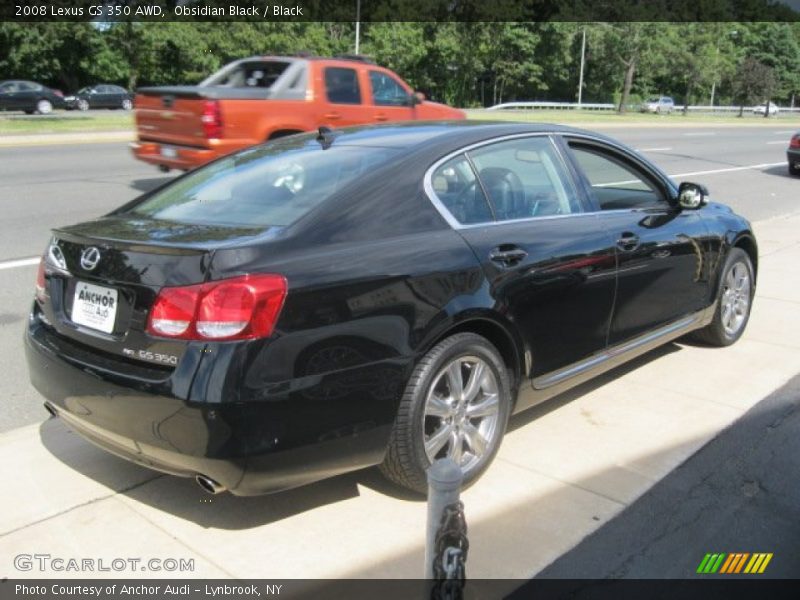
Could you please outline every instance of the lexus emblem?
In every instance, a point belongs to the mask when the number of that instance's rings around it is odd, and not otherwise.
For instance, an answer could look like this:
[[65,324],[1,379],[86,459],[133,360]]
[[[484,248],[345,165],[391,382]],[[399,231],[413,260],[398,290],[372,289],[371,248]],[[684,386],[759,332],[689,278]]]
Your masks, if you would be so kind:
[[80,260],[81,267],[85,270],[90,271],[96,268],[100,260],[100,252],[97,247],[92,246],[83,250]]

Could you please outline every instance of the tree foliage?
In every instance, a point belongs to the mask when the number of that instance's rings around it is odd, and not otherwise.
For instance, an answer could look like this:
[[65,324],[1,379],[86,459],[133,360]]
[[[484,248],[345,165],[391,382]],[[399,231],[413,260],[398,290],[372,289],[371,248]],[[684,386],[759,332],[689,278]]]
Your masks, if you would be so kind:
[[[576,100],[582,35],[586,32],[586,46],[583,100],[587,102],[615,102],[621,111],[650,95],[667,94],[684,103],[709,103],[713,91],[715,104],[739,102],[745,87],[752,90],[753,101],[768,99],[788,104],[800,90],[800,23],[754,22],[652,23],[643,20],[611,23],[537,22],[374,22],[361,25],[361,50],[434,99],[460,106],[482,106],[513,100]],[[145,85],[194,84],[233,59],[252,55],[289,54],[305,51],[325,56],[354,52],[355,26],[349,22],[189,22],[115,23],[101,27],[88,23],[0,23],[0,79],[16,78],[31,79],[69,91],[96,82],[116,83],[132,88]],[[752,88],[752,60],[771,69],[774,80],[770,90]]]

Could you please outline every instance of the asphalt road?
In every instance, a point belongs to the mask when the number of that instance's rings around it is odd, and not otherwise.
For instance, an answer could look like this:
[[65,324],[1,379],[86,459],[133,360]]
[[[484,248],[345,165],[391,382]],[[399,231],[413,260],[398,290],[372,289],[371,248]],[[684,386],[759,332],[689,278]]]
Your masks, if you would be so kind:
[[[4,404],[0,416],[0,432],[39,421],[44,416],[40,398],[29,385],[20,340],[32,296],[36,268],[34,259],[20,267],[9,261],[36,258],[44,250],[51,228],[96,217],[132,199],[142,192],[170,179],[153,168],[133,160],[125,144],[88,143],[73,145],[10,147],[0,148],[0,213],[2,217],[2,234],[0,238],[0,356],[5,357],[0,385],[0,396]],[[800,211],[800,178],[788,176],[785,152],[788,140],[796,128],[783,122],[754,126],[720,126],[675,128],[653,127],[596,128],[640,150],[677,179],[706,183],[713,199],[725,202],[752,221]]]

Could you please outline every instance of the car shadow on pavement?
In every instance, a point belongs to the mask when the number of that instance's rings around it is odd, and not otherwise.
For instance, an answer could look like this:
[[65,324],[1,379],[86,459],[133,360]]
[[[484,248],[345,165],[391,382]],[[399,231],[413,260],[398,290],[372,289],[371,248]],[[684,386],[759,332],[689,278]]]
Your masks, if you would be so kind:
[[788,179],[800,179],[797,175],[789,174],[788,163],[783,165],[770,167],[761,171],[766,174],[771,175],[782,177]]
[[[383,479],[378,470],[374,467],[335,477],[288,491],[257,497],[239,497],[226,493],[212,496],[206,493],[190,479],[160,474],[117,457],[92,445],[79,436],[68,431],[65,425],[57,419],[51,419],[40,425],[40,437],[43,445],[52,455],[72,469],[109,489],[109,496],[117,494],[134,501],[194,522],[203,527],[230,530],[240,530],[263,526],[327,505],[345,501],[360,496],[359,485],[377,493],[408,502],[424,502],[425,497],[407,491]],[[672,343],[656,349],[632,361],[512,418],[509,424],[509,432],[518,429],[569,402],[602,386],[632,370],[668,354],[681,350],[679,345]]]

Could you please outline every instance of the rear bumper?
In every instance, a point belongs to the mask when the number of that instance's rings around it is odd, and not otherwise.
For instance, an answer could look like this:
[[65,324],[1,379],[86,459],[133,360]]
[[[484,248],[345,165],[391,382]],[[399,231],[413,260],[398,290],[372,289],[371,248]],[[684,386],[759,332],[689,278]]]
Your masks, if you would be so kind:
[[[323,401],[330,391],[319,376],[314,383],[296,380],[285,387],[305,389],[298,397],[288,392],[265,397],[259,402],[196,402],[175,397],[170,392],[170,380],[128,386],[120,383],[119,374],[105,374],[71,358],[59,350],[57,334],[32,318],[25,334],[25,347],[31,382],[45,398],[49,407],[77,433],[104,449],[123,458],[162,472],[185,477],[204,475],[218,482],[233,494],[245,496],[276,492],[380,463],[383,458],[394,418],[370,419],[361,412],[366,398],[343,398],[338,401],[312,402],[301,400],[318,389]],[[381,412],[388,416],[396,413],[396,402],[386,401]],[[341,413],[349,414],[341,427]]]
[[174,145],[165,143],[146,141],[137,141],[130,144],[131,151],[136,158],[143,161],[157,166],[185,170],[196,168],[210,162],[222,154],[212,149]]

